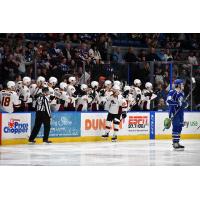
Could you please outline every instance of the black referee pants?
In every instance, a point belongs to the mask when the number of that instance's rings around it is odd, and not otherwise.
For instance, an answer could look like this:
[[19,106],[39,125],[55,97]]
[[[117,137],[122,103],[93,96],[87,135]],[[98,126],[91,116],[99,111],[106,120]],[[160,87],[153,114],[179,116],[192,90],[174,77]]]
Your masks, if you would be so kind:
[[44,132],[43,141],[48,140],[50,129],[50,118],[47,112],[41,111],[37,111],[36,114],[35,123],[29,139],[29,141],[34,140],[36,138],[38,134],[42,124],[44,124]]

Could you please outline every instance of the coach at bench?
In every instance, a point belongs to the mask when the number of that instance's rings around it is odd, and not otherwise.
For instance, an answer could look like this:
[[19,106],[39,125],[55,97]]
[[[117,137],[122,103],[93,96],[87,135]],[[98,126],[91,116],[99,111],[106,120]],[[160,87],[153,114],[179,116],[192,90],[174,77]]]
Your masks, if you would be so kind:
[[35,110],[36,108],[36,114],[35,123],[29,139],[30,144],[31,143],[35,143],[36,142],[35,139],[36,138],[38,134],[42,124],[44,124],[44,131],[43,142],[48,143],[52,143],[52,142],[48,140],[50,130],[51,112],[49,104],[49,100],[47,96],[49,95],[49,91],[48,87],[44,87],[42,90],[42,93],[39,94],[37,98],[36,103]]

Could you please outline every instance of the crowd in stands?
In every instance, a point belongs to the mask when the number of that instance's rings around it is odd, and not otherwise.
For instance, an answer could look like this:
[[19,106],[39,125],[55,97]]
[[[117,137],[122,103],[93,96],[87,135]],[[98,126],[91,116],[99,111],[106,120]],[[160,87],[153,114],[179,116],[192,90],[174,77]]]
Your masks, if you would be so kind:
[[[56,77],[61,81],[70,75],[75,76],[80,84],[89,82],[95,80],[100,82],[105,79],[125,81],[131,83],[135,78],[139,78],[144,83],[149,81],[154,83],[154,89],[159,91],[160,98],[158,99],[157,106],[162,105],[163,100],[165,100],[167,91],[166,88],[169,88],[170,76],[169,64],[165,62],[174,62],[173,79],[180,77],[186,81],[186,93],[190,88],[190,65],[198,66],[200,57],[199,53],[200,47],[200,34],[118,34],[78,34],[74,33],[68,34],[43,34],[30,34],[0,34],[0,88],[3,88],[8,80],[20,81],[25,76],[29,76],[34,80],[39,76],[43,76],[47,79],[52,76]],[[194,75],[200,78],[200,70],[197,68]],[[199,96],[197,95],[197,100],[196,104],[200,103],[198,102]],[[153,69],[151,63],[153,61]]]

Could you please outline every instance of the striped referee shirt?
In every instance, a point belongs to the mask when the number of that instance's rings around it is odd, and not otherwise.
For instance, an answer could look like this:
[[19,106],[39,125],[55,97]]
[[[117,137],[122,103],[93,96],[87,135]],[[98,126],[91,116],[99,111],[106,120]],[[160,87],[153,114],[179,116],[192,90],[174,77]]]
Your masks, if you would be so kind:
[[47,97],[43,95],[42,95],[38,97],[36,101],[36,111],[41,111],[48,112],[46,113],[50,116],[48,117],[51,117],[51,112],[49,104],[49,101]]

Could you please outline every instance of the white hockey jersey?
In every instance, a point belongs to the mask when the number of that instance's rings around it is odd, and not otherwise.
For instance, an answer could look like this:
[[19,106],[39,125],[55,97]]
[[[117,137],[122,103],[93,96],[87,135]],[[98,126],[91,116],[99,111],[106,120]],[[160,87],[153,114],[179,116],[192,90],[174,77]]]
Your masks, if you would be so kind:
[[120,114],[124,111],[127,111],[127,103],[125,99],[124,99],[122,95],[115,96],[111,95],[108,99],[105,105],[105,111],[106,109],[109,113],[114,114]]
[[26,86],[22,86],[22,87],[18,94],[20,98],[21,96],[22,99],[21,100],[26,103],[30,103],[32,100],[30,97],[30,89]]
[[150,110],[151,101],[157,97],[158,96],[154,94],[152,90],[150,91],[146,89],[145,88],[142,92],[141,101],[141,106],[142,110]]
[[16,92],[13,91],[3,90],[0,93],[0,106],[1,110],[2,110],[9,113],[13,113],[14,111],[14,106],[19,107],[21,103],[21,100],[20,102],[19,97]]

